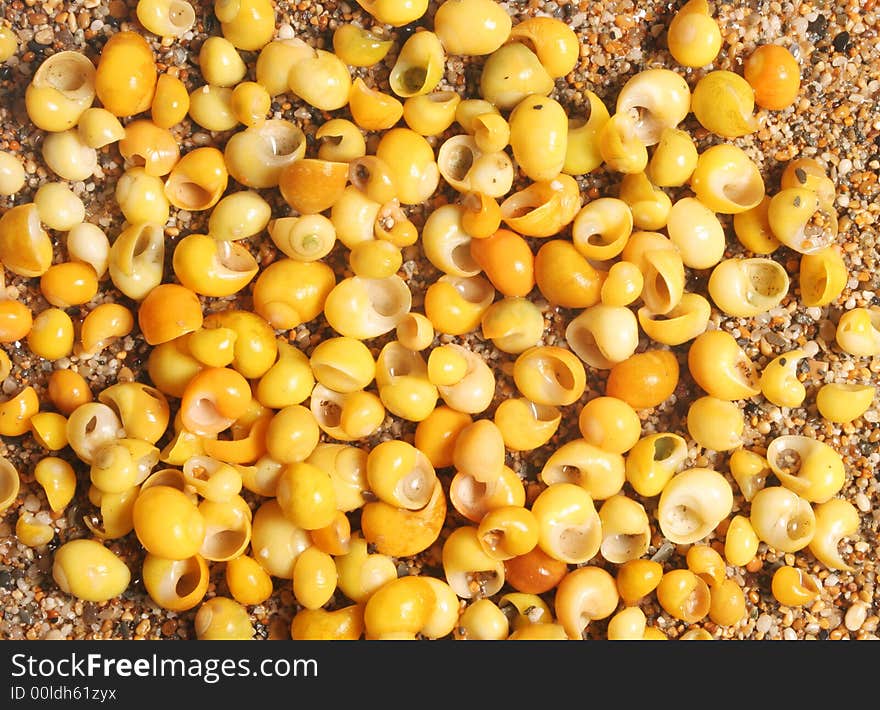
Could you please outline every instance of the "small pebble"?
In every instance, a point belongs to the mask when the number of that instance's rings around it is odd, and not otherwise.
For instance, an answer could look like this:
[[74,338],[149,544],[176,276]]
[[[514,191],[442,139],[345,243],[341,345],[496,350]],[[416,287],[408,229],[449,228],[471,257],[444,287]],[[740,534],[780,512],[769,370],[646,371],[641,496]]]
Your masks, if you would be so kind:
[[35,33],[34,37],[34,41],[41,45],[48,45],[52,44],[54,38],[54,34],[53,30],[47,28],[39,31]]
[[832,41],[835,51],[839,52],[843,52],[850,46],[850,34],[846,30],[836,35]]
[[769,615],[765,614],[761,614],[758,618],[756,622],[756,631],[766,634],[770,629],[772,625],[773,621]]
[[860,629],[866,620],[867,612],[865,605],[859,601],[850,606],[845,615],[844,620],[844,624],[847,630],[852,631],[856,631]]

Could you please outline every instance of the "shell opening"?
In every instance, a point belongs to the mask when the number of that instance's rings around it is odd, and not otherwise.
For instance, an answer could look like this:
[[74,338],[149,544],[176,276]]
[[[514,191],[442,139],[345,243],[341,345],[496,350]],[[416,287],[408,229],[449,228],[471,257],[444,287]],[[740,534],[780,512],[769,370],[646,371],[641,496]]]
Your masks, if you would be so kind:
[[663,274],[657,272],[652,280],[651,289],[657,301],[667,306],[672,300],[672,294],[667,281]]
[[189,474],[192,479],[193,485],[199,490],[205,490],[200,486],[196,486],[195,483],[205,483],[210,479],[210,475],[207,469],[201,466],[194,466],[189,470]]
[[778,268],[763,264],[759,265],[751,264],[746,267],[747,274],[752,288],[747,292],[746,296],[747,300],[752,300],[756,294],[765,298],[773,298],[784,292],[785,288],[785,278]]
[[763,185],[758,181],[747,181],[727,182],[721,187],[721,192],[725,198],[738,205],[750,205],[759,202],[763,194]]
[[68,56],[60,61],[54,62],[50,65],[45,78],[49,86],[64,94],[73,94],[90,84],[90,77],[84,65]]
[[554,483],[568,483],[578,485],[582,482],[583,474],[579,467],[567,464],[564,464],[554,468]]
[[667,460],[671,457],[676,448],[676,441],[669,437],[661,437],[656,439],[653,446],[653,460],[658,462]]
[[187,2],[178,0],[172,2],[169,8],[169,13],[168,17],[171,24],[178,28],[188,29],[192,26],[194,19],[194,11],[191,5]]
[[646,545],[646,536],[644,533],[626,534],[620,533],[606,537],[602,544],[601,551],[602,556],[612,561],[633,559],[641,555]]
[[433,92],[425,96],[427,100],[433,103],[445,103],[453,99],[457,94],[451,91],[441,91],[439,92]]
[[244,248],[239,245],[235,242],[226,241],[222,241],[218,243],[218,251],[216,257],[219,266],[231,272],[244,273],[251,271],[254,267],[252,255]]
[[502,215],[507,219],[513,219],[523,217],[545,204],[538,193],[527,188],[511,196],[504,201],[501,206]]
[[482,213],[484,205],[483,196],[477,192],[472,191],[464,194],[460,199],[459,203],[464,210],[476,214]]
[[474,164],[476,157],[473,150],[467,144],[461,144],[451,149],[447,154],[448,160],[445,164],[444,168],[450,178],[456,181],[464,181]]
[[820,589],[813,577],[809,574],[805,574],[802,570],[798,569],[797,572],[798,581],[802,588],[813,594],[819,594]]
[[689,536],[699,529],[702,524],[702,520],[694,509],[685,504],[679,504],[670,508],[667,513],[666,522],[669,530],[677,537],[685,537]]
[[185,598],[194,592],[198,588],[201,577],[200,568],[195,558],[191,558],[185,561],[186,567],[177,581],[175,585],[175,594],[181,598]]
[[178,202],[186,209],[197,209],[209,203],[212,198],[212,193],[203,187],[192,181],[184,178],[179,178],[173,185],[175,196]]
[[491,286],[484,282],[470,279],[456,279],[451,281],[452,285],[459,293],[463,299],[471,303],[478,304],[490,295],[491,291]]
[[329,428],[335,428],[340,426],[341,422],[341,418],[342,408],[337,402],[326,399],[321,399],[319,403],[319,414],[323,424]]
[[356,388],[360,381],[338,366],[328,364],[318,368],[325,374],[325,379],[331,378],[335,381],[341,381],[346,387],[346,389]]
[[[304,137],[302,133],[296,126],[290,127],[282,125],[266,126],[260,130],[260,134],[263,138],[268,155],[254,156],[258,159],[264,159],[269,158],[270,162],[285,162],[286,159],[296,154],[303,145]],[[273,161],[272,157],[279,160]]]
[[[454,496],[454,503],[457,510],[468,517],[481,516],[485,509],[485,501],[488,491],[488,485],[467,474],[461,474],[456,476]],[[449,491],[452,499],[453,492]]]
[[[818,276],[814,284],[809,288],[811,300],[818,300],[826,291],[828,287],[828,277],[827,273],[823,273]],[[805,285],[802,285],[802,290],[805,290]]]
[[781,473],[792,476],[797,476],[800,471],[802,463],[802,459],[800,453],[796,450],[792,448],[787,448],[780,451],[775,458],[774,462]]
[[484,533],[480,539],[481,542],[485,547],[494,552],[498,550],[504,537],[504,532],[500,529],[493,529]]
[[323,135],[320,140],[324,143],[330,146],[334,147],[338,147],[342,143],[344,139],[344,135]]
[[122,454],[119,450],[121,447],[117,445],[109,444],[98,449],[93,460],[93,464],[96,468],[105,469],[111,468]]
[[415,353],[409,354],[403,350],[402,348],[389,351],[389,355],[385,364],[385,368],[389,377],[396,377],[407,376],[417,374],[418,369],[417,364],[417,357]]
[[538,365],[540,373],[549,385],[554,388],[560,388],[566,391],[574,389],[575,385],[574,375],[566,365],[555,358],[551,358],[549,361],[543,360],[539,361]]
[[757,377],[753,366],[746,356],[742,353],[737,359],[734,365],[734,373],[741,383],[753,389],[759,389]]
[[586,362],[594,362],[598,360],[606,360],[604,354],[596,341],[596,337],[589,328],[585,328],[582,324],[575,320],[570,327],[570,332],[565,333],[569,344],[576,355]]
[[200,397],[195,400],[189,408],[187,413],[190,420],[200,427],[211,427],[218,422],[221,418],[214,401],[207,397]]
[[590,245],[595,246],[606,246],[613,243],[616,237],[612,234],[607,234],[601,231],[594,231],[586,238],[585,242]]
[[143,255],[149,251],[152,242],[151,231],[147,229],[141,229],[133,246],[132,251],[132,256],[133,260]]
[[148,452],[135,461],[135,466],[138,473],[138,482],[141,482],[146,479],[152,469],[159,462],[159,452],[158,450]]
[[427,470],[417,466],[399,481],[395,491],[403,501],[417,509],[423,508],[429,501],[433,492],[433,482]]
[[636,132],[640,140],[647,145],[652,145],[658,142],[664,126],[656,117],[650,108],[639,105],[629,108],[629,114],[633,120]]
[[475,571],[467,575],[468,585],[471,588],[476,587],[476,592],[474,596],[478,598],[489,596],[497,592],[501,585],[499,583],[500,579],[497,572],[487,570],[485,571]]
[[369,183],[371,176],[371,172],[367,164],[362,161],[354,161],[351,167],[350,180],[353,185],[359,189],[363,190]]
[[149,485],[158,485],[171,487],[183,492],[186,488],[186,482],[178,469],[166,469],[153,474],[149,479]]
[[205,537],[201,550],[201,554],[208,559],[222,559],[228,557],[233,554],[238,550],[246,543],[248,536],[246,531],[242,530],[231,530],[227,529],[208,533]]
[[580,526],[573,526],[565,527],[559,531],[556,539],[557,543],[556,548],[560,554],[569,559],[581,559],[594,549],[595,528],[591,524]]
[[550,422],[555,421],[558,415],[558,411],[554,407],[547,405],[540,405],[533,402],[529,402],[527,408],[533,419],[538,422]]
[[450,255],[454,265],[461,270],[467,272],[479,272],[479,266],[473,258],[470,251],[470,242],[464,242],[453,248]]
[[792,517],[786,524],[786,533],[789,538],[794,541],[802,539],[810,535],[813,528],[814,522],[809,515],[803,514],[799,514]]
[[412,66],[407,68],[399,74],[400,87],[407,93],[415,93],[421,90],[424,86],[427,79],[428,68],[423,66]]
[[[101,516],[96,513],[92,513],[83,516],[83,521],[87,528],[94,534],[99,537],[107,535],[107,531],[106,526]],[[0,499],[2,499],[2,493],[0,493]]]
[[385,288],[379,283],[369,283],[366,287],[371,306],[380,316],[387,317],[391,317],[400,311],[400,302],[395,291],[389,288]]
[[397,222],[404,222],[408,219],[405,213],[400,206],[399,201],[395,199],[382,206],[377,215],[376,222],[379,226],[389,232],[392,230]]
[[829,245],[833,242],[836,236],[836,220],[830,212],[820,205],[813,213],[803,228],[803,233],[804,245],[812,250],[816,250]]
[[12,500],[17,493],[19,488],[18,472],[11,466],[3,465],[0,469],[0,503]]

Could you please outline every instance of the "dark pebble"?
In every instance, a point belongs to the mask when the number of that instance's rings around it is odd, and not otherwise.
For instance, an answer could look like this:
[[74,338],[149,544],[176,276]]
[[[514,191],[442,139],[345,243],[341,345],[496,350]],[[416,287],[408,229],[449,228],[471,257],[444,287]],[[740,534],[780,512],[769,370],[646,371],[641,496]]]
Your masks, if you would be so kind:
[[83,612],[82,616],[83,622],[87,625],[96,624],[100,622],[97,605],[94,603],[85,603],[83,606]]
[[31,624],[33,620],[32,615],[28,611],[23,609],[23,610],[19,611],[18,616],[20,623],[27,625]]
[[397,33],[398,39],[401,44],[413,34],[420,26],[424,26],[421,19],[398,28]]
[[744,406],[744,412],[748,417],[755,416],[759,416],[761,413],[761,409],[760,405],[750,400],[747,400]]
[[832,41],[834,49],[838,52],[844,52],[850,45],[850,35],[846,30],[836,35]]
[[828,630],[824,629],[820,629],[819,633],[818,634],[818,639],[823,641],[828,639],[829,635],[829,634]]
[[880,442],[872,442],[867,440],[863,440],[858,443],[858,448],[861,455],[866,457],[869,456],[877,450],[880,446]]
[[828,21],[827,17],[825,15],[819,14],[816,19],[809,23],[808,22],[807,28],[808,32],[812,33],[819,39],[824,38],[827,31]]
[[214,13],[212,12],[204,16],[203,23],[206,35],[214,35],[220,33],[220,24]]
[[10,571],[3,569],[5,570],[0,570],[0,588],[9,589],[14,585],[14,578]]
[[68,46],[74,43],[74,37],[72,33],[65,27],[56,32],[55,38],[57,42],[64,46]]
[[138,578],[133,577],[128,587],[125,589],[121,595],[123,599],[132,600],[138,600],[143,598],[145,594],[145,589],[143,586],[142,581]]
[[124,640],[130,640],[132,636],[132,623],[126,620],[122,620],[117,623],[116,628],[116,634]]

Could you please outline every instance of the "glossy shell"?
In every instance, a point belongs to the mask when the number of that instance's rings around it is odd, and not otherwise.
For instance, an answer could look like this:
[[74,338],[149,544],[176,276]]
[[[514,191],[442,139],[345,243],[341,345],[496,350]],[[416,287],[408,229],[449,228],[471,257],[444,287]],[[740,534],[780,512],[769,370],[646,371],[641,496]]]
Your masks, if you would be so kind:
[[114,34],[103,47],[97,69],[95,80],[95,88],[97,96],[105,108],[115,115],[120,117],[136,115],[150,108],[155,91],[158,77],[154,55],[147,41],[139,34],[133,31],[125,31]]

